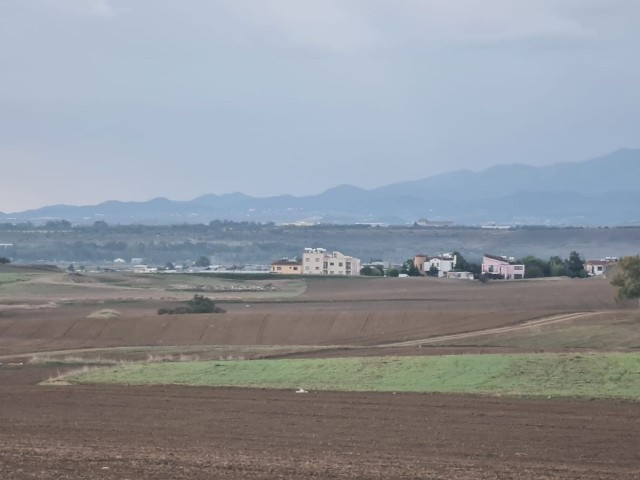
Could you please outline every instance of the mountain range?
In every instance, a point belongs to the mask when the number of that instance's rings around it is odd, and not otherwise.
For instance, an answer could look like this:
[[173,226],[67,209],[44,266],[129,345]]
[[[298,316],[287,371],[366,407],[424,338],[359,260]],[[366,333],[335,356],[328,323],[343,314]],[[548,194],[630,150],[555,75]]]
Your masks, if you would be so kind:
[[65,219],[75,223],[92,223],[98,220],[116,224],[154,224],[205,223],[217,219],[285,223],[381,223],[392,224],[452,222],[461,225],[507,224],[600,226],[621,225],[640,225],[640,149],[622,149],[605,156],[586,161],[538,167],[517,164],[497,166],[478,172],[463,170],[389,185],[369,190],[347,185],[336,186],[318,195],[297,197],[286,195],[262,198],[236,193],[220,195],[204,195],[189,201],[176,201],[160,198],[142,202],[109,201],[93,206],[54,205],[32,210],[7,214],[0,212],[0,222],[24,222],[42,223],[48,220]]

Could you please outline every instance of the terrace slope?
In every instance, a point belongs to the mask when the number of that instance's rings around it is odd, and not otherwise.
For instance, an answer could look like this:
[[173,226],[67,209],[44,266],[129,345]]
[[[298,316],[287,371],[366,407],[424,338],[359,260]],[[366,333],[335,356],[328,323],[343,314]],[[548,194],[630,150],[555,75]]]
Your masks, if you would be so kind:
[[[292,299],[249,300],[241,302],[221,303],[229,312],[221,315],[156,315],[153,301],[141,308],[127,303],[85,303],[36,309],[8,308],[0,311],[0,354],[24,353],[33,351],[120,346],[211,345],[368,345],[415,340],[436,336],[488,329],[519,323],[556,314],[580,311],[602,311],[614,309],[613,290],[607,282],[591,279],[581,281],[565,279],[550,281],[497,282],[484,285],[477,282],[453,281],[411,278],[370,280],[358,279],[335,279],[309,280],[306,293]],[[98,308],[115,308],[121,315],[109,318],[86,318]]]

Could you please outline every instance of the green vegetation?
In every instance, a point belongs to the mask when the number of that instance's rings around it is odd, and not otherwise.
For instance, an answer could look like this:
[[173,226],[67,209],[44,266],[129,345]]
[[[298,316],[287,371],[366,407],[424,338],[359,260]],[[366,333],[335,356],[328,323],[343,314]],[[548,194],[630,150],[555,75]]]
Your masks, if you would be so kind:
[[163,308],[158,310],[158,315],[167,314],[187,314],[210,313],[225,313],[225,310],[216,306],[212,299],[205,297],[206,296],[195,294],[191,300],[189,300],[182,305],[173,309]]
[[617,296],[619,300],[640,298],[640,256],[629,256],[620,260],[619,265],[620,271],[614,278],[611,283],[619,288]]
[[563,259],[558,256],[553,256],[547,261],[541,259],[533,256],[527,256],[517,260],[517,263],[525,265],[525,278],[533,278],[567,276],[573,278],[583,278],[588,275],[584,267],[584,262],[579,253],[575,251],[571,251],[568,259]]
[[0,257],[0,264],[10,264],[11,262],[11,260],[9,258],[5,257]]
[[405,261],[400,270],[400,273],[405,274],[409,276],[421,276],[420,272],[418,268],[414,263],[414,259],[410,258]]
[[367,265],[360,269],[360,275],[365,276],[373,276],[380,277],[384,276],[384,270],[382,266],[381,265],[369,266],[371,265]]
[[636,312],[626,312],[604,313],[570,322],[540,326],[534,328],[465,338],[452,341],[448,340],[433,344],[443,346],[476,346],[521,348],[535,351],[540,350],[575,348],[584,349],[595,349],[608,351],[624,349],[640,349],[640,317]]
[[383,357],[197,362],[154,364],[132,364],[96,370],[72,377],[70,381],[90,383],[157,384],[253,387],[292,389],[301,387],[310,390],[419,392],[431,392],[525,396],[606,397],[640,399],[640,354],[542,355],[528,354],[524,355],[462,355],[406,357]]
[[0,272],[0,285],[4,285],[19,282],[25,281],[29,279],[30,275],[21,273],[5,272]]

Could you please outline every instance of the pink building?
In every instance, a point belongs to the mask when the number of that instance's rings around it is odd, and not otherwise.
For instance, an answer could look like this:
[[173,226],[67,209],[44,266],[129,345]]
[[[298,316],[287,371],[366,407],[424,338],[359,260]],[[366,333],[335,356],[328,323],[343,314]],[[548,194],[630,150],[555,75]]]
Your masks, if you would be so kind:
[[525,274],[525,266],[521,264],[516,264],[514,257],[496,256],[497,255],[484,254],[482,266],[482,273],[497,278],[503,278],[507,280],[523,279]]

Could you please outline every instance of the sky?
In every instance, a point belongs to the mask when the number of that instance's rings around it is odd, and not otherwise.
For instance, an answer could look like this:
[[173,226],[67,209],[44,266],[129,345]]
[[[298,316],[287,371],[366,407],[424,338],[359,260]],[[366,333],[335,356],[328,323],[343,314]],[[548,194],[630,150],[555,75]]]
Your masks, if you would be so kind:
[[640,148],[640,28],[640,0],[0,0],[0,211],[7,213],[59,203],[81,205],[110,200],[145,200],[160,196],[183,201],[203,194],[241,192],[256,196],[316,194],[342,183],[369,188],[461,169],[481,170],[494,165],[516,163],[539,165],[587,160],[623,147]]

